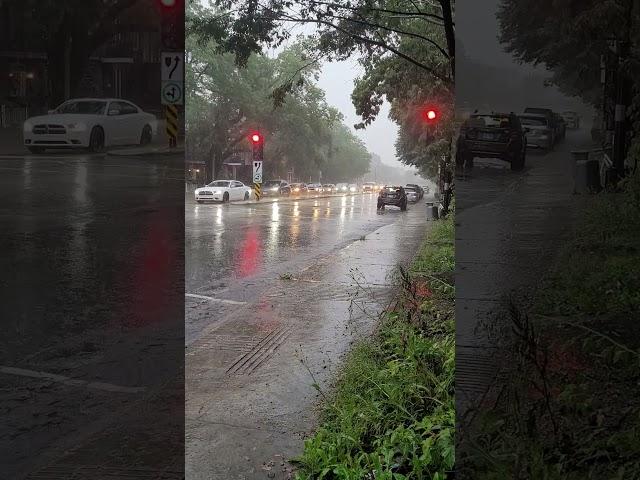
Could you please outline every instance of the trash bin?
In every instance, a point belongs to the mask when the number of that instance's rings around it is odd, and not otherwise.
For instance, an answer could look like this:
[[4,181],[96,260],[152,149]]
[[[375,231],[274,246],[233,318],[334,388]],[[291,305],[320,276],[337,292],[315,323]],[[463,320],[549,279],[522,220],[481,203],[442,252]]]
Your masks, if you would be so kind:
[[439,217],[439,210],[437,205],[436,204],[435,206],[433,202],[428,202],[426,203],[427,213],[427,218],[430,220],[437,220]]
[[574,194],[579,194],[596,193],[602,190],[602,187],[600,183],[600,168],[598,160],[588,160],[586,161],[580,161],[576,163],[574,177]]
[[572,173],[574,185],[573,190],[573,194],[592,193],[600,191],[602,188],[600,184],[600,165],[598,160],[589,158],[589,151],[571,151],[572,159]]

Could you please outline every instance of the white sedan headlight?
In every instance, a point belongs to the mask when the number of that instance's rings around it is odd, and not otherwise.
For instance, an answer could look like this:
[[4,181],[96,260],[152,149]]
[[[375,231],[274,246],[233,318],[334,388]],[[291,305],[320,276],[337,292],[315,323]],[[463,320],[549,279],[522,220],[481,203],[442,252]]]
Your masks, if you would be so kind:
[[86,131],[87,127],[86,123],[80,122],[74,122],[76,123],[71,123],[67,125],[67,128],[71,131],[77,132]]

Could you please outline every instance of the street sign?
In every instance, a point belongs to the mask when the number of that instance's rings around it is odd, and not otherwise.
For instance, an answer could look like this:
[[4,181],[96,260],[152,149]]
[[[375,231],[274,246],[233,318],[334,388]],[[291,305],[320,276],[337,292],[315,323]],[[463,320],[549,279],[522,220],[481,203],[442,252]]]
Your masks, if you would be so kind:
[[182,82],[172,81],[162,81],[161,97],[162,105],[183,105],[183,91]]
[[263,162],[261,161],[254,161],[253,164],[253,182],[258,184],[262,183],[262,172]]
[[161,56],[161,78],[162,82],[171,81],[182,83],[183,82],[184,68],[184,52],[163,52]]

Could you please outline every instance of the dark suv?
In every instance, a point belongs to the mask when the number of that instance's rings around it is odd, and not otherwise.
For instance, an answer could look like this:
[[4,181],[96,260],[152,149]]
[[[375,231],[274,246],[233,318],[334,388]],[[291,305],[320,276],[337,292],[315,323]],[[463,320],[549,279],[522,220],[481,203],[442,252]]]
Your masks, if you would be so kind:
[[380,191],[377,202],[377,209],[379,210],[384,209],[386,205],[389,205],[399,207],[401,211],[407,211],[407,196],[403,186],[385,186]]
[[512,170],[520,170],[524,167],[526,152],[526,139],[524,131],[517,116],[513,113],[508,114],[500,113],[492,113],[490,114],[474,114],[466,120],[461,129],[457,144],[456,164],[460,167],[463,163],[466,168],[473,168],[473,159],[477,157],[486,158],[497,158],[510,163]]

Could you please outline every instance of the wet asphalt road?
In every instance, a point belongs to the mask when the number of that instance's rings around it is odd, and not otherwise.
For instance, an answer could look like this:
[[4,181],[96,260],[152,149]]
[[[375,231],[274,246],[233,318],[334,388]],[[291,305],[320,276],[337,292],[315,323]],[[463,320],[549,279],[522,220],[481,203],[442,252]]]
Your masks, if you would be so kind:
[[[183,208],[183,162],[164,158],[131,158],[74,154],[54,154],[37,156],[0,156],[0,315],[3,330],[0,352],[0,402],[3,418],[0,439],[3,478],[19,479],[39,471],[40,478],[69,478],[73,470],[85,478],[109,471],[124,474],[133,467],[180,466],[180,460],[167,454],[160,442],[177,446],[183,433],[181,417],[173,424],[162,423],[167,411],[183,403],[181,392],[166,387],[182,384],[181,373],[175,369],[183,364]],[[160,403],[154,420],[139,409]],[[150,432],[155,432],[158,440],[149,441]]]
[[529,304],[543,276],[551,266],[553,258],[565,235],[569,233],[576,214],[581,205],[581,197],[572,194],[573,184],[571,173],[571,150],[589,148],[591,143],[587,130],[567,132],[567,139],[550,152],[528,151],[525,169],[521,172],[511,172],[508,165],[497,160],[476,159],[474,170],[468,178],[456,181],[456,414],[460,423],[466,414],[490,399],[485,397],[488,387],[497,381],[496,350],[509,349],[495,334],[495,329],[508,327],[502,316],[508,306],[509,297],[524,309]]
[[376,197],[370,194],[254,205],[195,205],[191,199],[186,207],[186,467],[188,479],[218,479],[289,478],[288,460],[300,452],[304,436],[314,427],[318,393],[312,385],[316,382],[324,391],[334,377],[342,357],[354,341],[369,333],[379,312],[385,308],[393,294],[393,277],[398,264],[408,264],[429,228],[424,202],[411,206],[406,213],[393,208],[376,213]]

